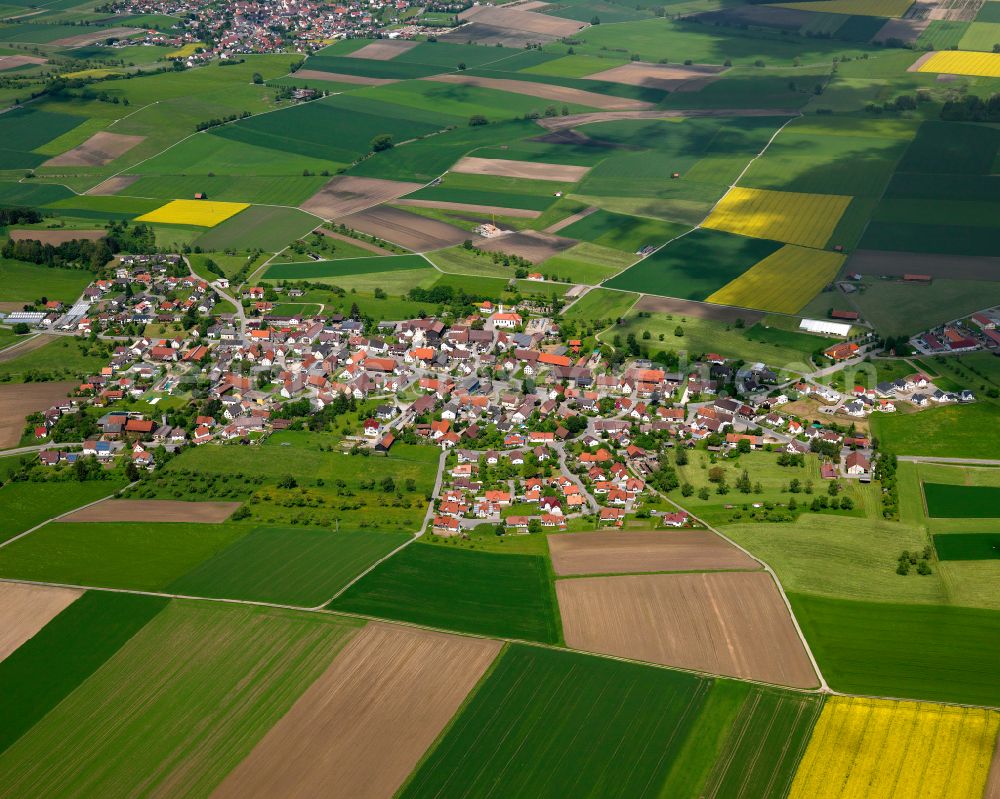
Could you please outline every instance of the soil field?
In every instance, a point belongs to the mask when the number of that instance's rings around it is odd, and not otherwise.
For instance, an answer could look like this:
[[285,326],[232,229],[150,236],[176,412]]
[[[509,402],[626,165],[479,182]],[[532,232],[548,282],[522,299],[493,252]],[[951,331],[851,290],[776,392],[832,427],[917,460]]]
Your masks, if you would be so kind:
[[872,39],[872,43],[883,43],[889,39],[897,39],[907,44],[915,43],[920,36],[930,25],[931,20],[903,19],[889,19]]
[[738,319],[744,320],[748,329],[764,318],[764,314],[746,310],[672,298],[647,295],[641,298],[635,306],[634,310],[665,314],[724,322],[733,323]]
[[357,799],[393,796],[425,752],[436,739],[500,651],[500,642],[462,637],[373,623],[358,633],[318,679],[212,795],[218,799],[283,796]]
[[12,240],[36,240],[45,244],[58,245],[73,240],[97,240],[106,235],[107,231],[103,230],[55,230],[33,229],[12,229],[8,234]]
[[126,27],[96,29],[92,32],[68,37],[49,42],[51,45],[63,47],[78,47],[111,38],[126,38],[134,34],[143,32],[142,28]]
[[295,73],[296,79],[332,81],[340,83],[377,86],[399,82],[395,79],[378,78],[340,73],[326,72],[318,70],[302,69]]
[[375,41],[351,53],[344,54],[348,57],[383,61],[392,59],[399,55],[412,49],[417,46],[418,42],[411,41],[384,39]]
[[11,583],[0,583],[0,661],[5,660],[26,641],[31,638],[51,620],[81,596],[83,592],[79,590]]
[[815,687],[817,680],[788,611],[771,577],[765,573],[726,573],[716,573],[584,578],[557,581],[556,586],[566,643],[570,647],[684,668],[802,688]]
[[111,499],[82,509],[61,518],[60,522],[169,522],[222,523],[240,506],[240,502],[195,502],[164,500],[137,500]]
[[11,448],[19,442],[25,423],[25,417],[31,413],[47,409],[55,402],[66,398],[69,392],[79,386],[77,381],[0,385],[0,449]]
[[88,190],[84,194],[96,196],[105,196],[114,195],[125,190],[141,178],[137,175],[119,175],[107,179]]
[[718,536],[706,530],[685,530],[681,531],[602,532],[548,535],[549,548],[553,566],[557,575],[572,575],[667,571],[701,571],[719,569],[758,569],[761,565],[748,555]]
[[0,57],[0,71],[8,70],[27,65],[35,65],[47,63],[47,59],[40,57],[23,55],[8,56]]
[[569,103],[612,111],[617,109],[622,111],[650,109],[652,104],[643,101],[620,98],[568,87],[519,80],[481,77],[454,73],[448,73],[420,79],[429,81],[461,84],[541,98],[563,103]]
[[102,131],[95,134],[82,144],[45,162],[42,166],[103,166],[109,163],[145,140],[144,136],[114,134]]
[[560,18],[517,8],[477,5],[459,14],[460,18],[479,24],[504,28],[527,34],[538,34],[546,36],[559,37],[569,36],[586,27],[585,23],[573,20]]
[[324,218],[333,219],[349,215],[397,198],[422,188],[421,184],[360,177],[343,176],[334,178],[330,181],[317,193],[304,202],[299,208]]
[[332,239],[345,242],[377,255],[390,256],[396,254],[391,251],[380,247],[369,242],[347,236],[321,227],[317,229],[317,232]]
[[[13,360],[45,346],[51,342],[51,338],[43,334],[21,337],[14,343],[0,351],[0,363],[2,363]],[[11,303],[14,307],[5,310],[21,310],[23,303]]]
[[559,37],[543,34],[534,34],[513,29],[476,22],[472,22],[438,37],[439,41],[446,43],[464,45],[470,43],[485,47],[504,47],[516,49],[524,48],[530,44],[535,45],[554,41]]
[[724,67],[705,65],[681,66],[650,64],[634,62],[586,76],[589,79],[606,81],[642,87],[674,91],[687,82],[697,80],[703,86],[706,78],[713,78],[723,71]]
[[936,278],[942,278],[958,280],[1000,280],[1000,257],[992,256],[971,256],[865,250],[857,250],[848,260],[848,271],[863,274],[901,276],[905,274],[926,274]]
[[534,231],[526,231],[515,233],[484,241],[475,245],[480,249],[489,252],[497,251],[509,254],[515,254],[536,264],[541,262],[575,245],[576,241]]
[[568,182],[577,182],[585,175],[590,167],[536,162],[530,162],[466,156],[454,165],[450,171],[461,173]]
[[469,237],[468,232],[455,226],[398,209],[382,206],[345,216],[339,220],[350,228],[379,237],[417,252],[435,250],[459,244]]

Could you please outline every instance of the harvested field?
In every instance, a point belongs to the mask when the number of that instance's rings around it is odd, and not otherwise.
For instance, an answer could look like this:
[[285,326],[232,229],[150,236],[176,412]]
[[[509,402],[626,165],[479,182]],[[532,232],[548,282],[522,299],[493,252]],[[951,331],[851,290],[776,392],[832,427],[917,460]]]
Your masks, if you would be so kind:
[[[488,215],[497,214],[508,217],[534,219],[541,216],[541,212],[532,210],[506,207],[443,201],[411,199],[396,200],[394,205],[414,207],[433,208],[451,211]],[[483,221],[489,221],[487,216]]]
[[571,239],[563,238],[535,231],[524,231],[482,241],[476,245],[479,249],[490,252],[498,251],[509,254],[515,254],[536,264],[541,262],[575,245],[576,241]]
[[79,47],[112,38],[126,38],[134,34],[143,32],[143,28],[127,27],[117,27],[113,28],[98,28],[89,33],[80,34],[52,41],[48,44],[63,47]]
[[80,590],[12,583],[0,583],[0,661],[4,660],[26,641],[31,638],[52,619],[83,594]]
[[930,19],[919,20],[915,19],[889,19],[872,39],[873,43],[883,43],[889,39],[897,39],[907,44],[915,43],[920,36],[930,25]]
[[814,687],[818,681],[787,609],[771,576],[762,572],[727,572],[719,573],[654,575],[561,579],[556,584],[566,644],[574,648],[730,676],[804,688]]
[[421,184],[361,177],[344,176],[333,178],[318,192],[303,203],[299,208],[326,219],[333,219],[349,215],[397,198],[422,188]]
[[848,263],[848,271],[871,275],[901,276],[909,273],[926,274],[936,278],[959,280],[1000,280],[1000,256],[970,256],[867,250],[859,250],[852,254]]
[[757,109],[708,109],[613,111],[592,112],[556,117],[544,117],[536,120],[539,125],[550,131],[564,130],[582,125],[627,119],[653,119],[719,117],[765,117],[798,116],[799,110],[777,108],[771,109],[759,108]]
[[379,86],[377,85],[386,85],[398,82],[398,79],[378,78],[340,73],[327,72],[318,70],[302,69],[295,73],[296,78],[301,78],[307,80],[319,80],[350,84]]
[[109,499],[67,515],[57,521],[64,522],[169,522],[222,523],[240,506],[240,502],[195,502],[164,500],[139,500]]
[[104,230],[70,230],[14,229],[9,231],[9,235],[12,240],[36,240],[45,244],[58,245],[73,240],[98,240],[108,233]]
[[562,86],[510,79],[489,78],[453,73],[425,77],[420,79],[429,81],[461,84],[541,98],[563,103],[569,103],[607,110],[634,111],[653,108],[650,103]]
[[645,295],[636,304],[633,310],[676,315],[687,317],[732,323],[739,319],[743,319],[748,328],[765,317],[764,314],[740,308],[733,308],[679,299],[649,295]]
[[468,232],[455,226],[386,206],[380,206],[344,217],[339,220],[350,228],[379,237],[417,252],[435,250],[461,243],[470,236]]
[[613,531],[561,534],[547,536],[553,567],[557,575],[572,575],[667,571],[701,571],[719,569],[759,569],[761,564],[719,536],[705,530],[685,530],[681,531],[645,531],[633,532]]
[[348,236],[320,227],[315,231],[334,240],[346,242],[377,255],[381,255],[390,256],[396,254],[391,251],[380,247],[367,241],[352,238]]
[[42,166],[54,167],[59,166],[104,166],[139,144],[145,140],[144,136],[116,134],[102,131],[95,134],[82,144],[45,162]]
[[35,65],[47,63],[48,59],[40,57],[24,55],[0,56],[0,71],[8,70],[27,65]]
[[476,5],[460,13],[459,18],[478,24],[507,29],[524,34],[533,34],[559,38],[571,35],[584,28],[586,24],[575,20],[564,19],[514,7],[500,7]]
[[449,171],[470,174],[569,182],[577,182],[585,175],[590,167],[547,163],[471,157],[467,156],[456,163]]
[[715,79],[725,68],[719,66],[705,65],[677,66],[634,62],[588,75],[587,79],[600,80],[623,84],[669,91],[677,91],[679,87],[690,81],[697,80],[700,85],[705,85],[705,79]]
[[141,178],[137,175],[119,175],[107,179],[98,184],[85,192],[86,195],[105,196],[114,195],[125,190]]
[[212,795],[218,799],[252,797],[341,797],[355,799],[393,796],[449,721],[500,651],[500,642],[435,633],[372,622],[357,634],[327,669]]
[[31,413],[48,409],[55,402],[66,398],[69,392],[80,385],[76,381],[0,385],[0,450],[16,446],[20,439],[25,423],[25,417]]
[[583,210],[571,215],[545,228],[544,232],[549,233],[556,233],[565,228],[583,219],[599,210],[596,206],[591,206]]
[[418,42],[401,40],[384,39],[374,41],[347,55],[347,57],[374,60],[390,60],[401,54],[410,50],[417,46]]

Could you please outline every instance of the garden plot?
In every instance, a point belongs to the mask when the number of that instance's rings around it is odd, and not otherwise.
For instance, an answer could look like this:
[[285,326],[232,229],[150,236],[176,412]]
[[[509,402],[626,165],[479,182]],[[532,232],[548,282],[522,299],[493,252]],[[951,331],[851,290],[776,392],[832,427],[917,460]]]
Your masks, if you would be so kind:
[[699,574],[672,574],[585,578],[558,580],[556,586],[566,643],[570,647],[678,667],[808,689],[818,682],[788,610],[771,576],[762,572],[726,572]]
[[564,86],[512,79],[482,77],[456,73],[448,73],[424,78],[421,80],[468,85],[545,99],[556,102],[609,110],[631,111],[652,109],[652,104],[642,101],[616,97]]
[[452,167],[450,171],[459,173],[568,182],[577,182],[585,175],[590,167],[527,161],[518,161],[490,158],[480,158],[468,156],[463,158]]
[[633,62],[586,76],[589,80],[599,80],[667,91],[677,91],[688,82],[696,82],[700,88],[708,81],[715,80],[725,68],[711,65],[694,65],[686,66]]
[[212,796],[218,799],[253,797],[340,797],[357,799],[393,796],[501,650],[499,641],[462,637],[373,623],[357,634],[321,676],[308,689],[276,726],[271,729],[249,756],[223,782]]
[[416,252],[430,251],[456,245],[469,238],[468,232],[456,226],[387,206],[379,206],[340,218],[340,222],[352,229],[382,238]]
[[82,595],[83,591],[71,589],[13,583],[0,583],[0,663],[4,660],[27,640],[31,638],[51,620]]
[[575,245],[574,240],[535,231],[523,231],[482,241],[476,245],[479,249],[489,252],[500,252],[517,255],[537,264]]
[[62,522],[167,522],[220,523],[224,521],[240,506],[240,502],[195,502],[164,500],[138,500],[110,499],[81,509],[58,519]]
[[694,571],[746,569],[759,569],[760,563],[719,536],[705,530],[685,530],[681,531],[602,532],[548,535],[549,549],[555,573],[560,576],[573,575],[668,571]]
[[362,177],[340,176],[332,179],[318,192],[300,205],[301,209],[327,219],[335,219],[365,210],[405,195],[422,188],[422,184]]
[[103,131],[95,134],[82,144],[45,162],[42,166],[50,167],[61,166],[103,166],[113,161],[145,140],[145,136],[123,135]]
[[419,42],[394,39],[380,39],[344,55],[351,58],[358,58],[383,61],[392,59],[416,47]]

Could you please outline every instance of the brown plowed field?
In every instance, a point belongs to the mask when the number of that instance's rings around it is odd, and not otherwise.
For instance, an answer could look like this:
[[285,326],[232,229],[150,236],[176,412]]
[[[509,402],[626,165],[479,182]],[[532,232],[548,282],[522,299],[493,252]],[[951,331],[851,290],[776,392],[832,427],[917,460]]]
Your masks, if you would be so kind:
[[557,164],[471,157],[471,155],[463,158],[452,167],[450,171],[462,173],[566,182],[578,182],[587,172],[590,167]]
[[709,304],[693,301],[656,296],[645,295],[634,306],[635,310],[659,313],[676,314],[681,316],[725,322],[734,322],[738,319],[743,319],[749,327],[764,317],[764,313],[738,308]]
[[635,572],[728,570],[761,568],[758,562],[722,538],[707,530],[677,530],[673,531],[610,531],[548,535],[548,541],[553,567],[557,575],[609,574]]
[[106,179],[84,193],[88,195],[99,196],[110,196],[122,191],[138,181],[140,176],[136,175],[120,175]]
[[542,212],[523,209],[464,203],[427,200],[403,199],[394,201],[393,205],[414,207],[431,208],[461,212],[481,214],[494,214],[517,218],[535,219],[540,216]]
[[110,38],[126,38],[134,34],[143,32],[143,28],[127,27],[95,29],[91,32],[63,38],[51,42],[48,44],[64,47],[78,47],[104,40]]
[[482,241],[475,245],[480,249],[490,252],[497,251],[509,254],[515,254],[537,264],[577,244],[573,239],[563,238],[535,231],[524,231]]
[[31,638],[53,618],[84,593],[80,590],[13,583],[0,583],[0,663],[4,660],[27,640]]
[[108,499],[62,517],[57,521],[66,522],[168,522],[219,523],[224,521],[240,506],[240,502],[195,502],[164,500],[142,500]]
[[340,176],[332,179],[318,192],[301,204],[300,208],[326,219],[334,219],[352,214],[400,197],[422,188],[422,184],[362,177]]
[[559,117],[543,117],[536,120],[539,125],[550,131],[556,131],[594,123],[626,119],[662,119],[684,117],[688,118],[707,117],[753,117],[776,116],[796,116],[800,113],[794,109],[774,109],[761,108],[757,109],[709,109],[614,111],[591,112]]
[[586,24],[575,20],[565,19],[515,7],[476,5],[460,13],[460,18],[484,25],[507,29],[523,34],[534,34],[559,38],[571,35],[584,28]]
[[968,256],[886,251],[859,250],[852,254],[845,267],[846,272],[857,272],[861,274],[899,276],[910,273],[930,275],[935,278],[962,280],[1000,280],[1000,256]]
[[348,57],[375,60],[390,60],[403,53],[417,46],[418,42],[414,41],[384,39],[374,41],[347,55]]
[[458,244],[471,237],[467,231],[452,225],[386,206],[380,206],[342,218],[341,222],[351,228],[383,239],[417,252],[429,251]]
[[714,572],[699,574],[670,574],[564,579],[555,582],[567,645],[574,648],[729,676],[803,688],[816,687],[817,679],[788,611],[770,575],[764,572]]
[[12,69],[22,66],[29,65],[35,65],[47,63],[47,59],[42,57],[23,55],[0,56],[0,71]]
[[102,131],[95,134],[82,144],[45,162],[42,166],[103,166],[111,162],[146,139],[144,136],[116,134]]
[[15,229],[8,232],[11,240],[36,240],[46,244],[58,245],[73,240],[98,240],[108,233],[104,230],[69,230]]
[[57,401],[65,399],[70,391],[76,389],[80,384],[75,381],[17,384],[0,384],[0,449],[15,447],[20,440],[25,424],[25,417],[33,412],[46,410]]
[[359,239],[355,239],[345,235],[320,227],[315,231],[321,234],[336,240],[345,242],[379,255],[393,255],[393,252],[366,241]]
[[324,797],[328,799],[387,799],[393,796],[500,651],[500,642],[461,637],[402,627],[371,623],[355,636],[327,669],[214,792],[215,799],[244,799],[282,797]]
[[295,73],[296,78],[331,81],[342,83],[364,85],[385,85],[399,82],[395,79],[384,79],[340,73],[334,73],[317,70],[301,69]]
[[587,79],[608,81],[628,85],[673,91],[683,84],[693,80],[703,81],[707,78],[713,79],[725,68],[707,65],[675,66],[634,62],[588,75]]
[[650,103],[561,86],[510,79],[487,78],[455,73],[450,73],[420,78],[430,81],[462,84],[536,97],[563,103],[569,103],[607,110],[635,111],[652,107]]

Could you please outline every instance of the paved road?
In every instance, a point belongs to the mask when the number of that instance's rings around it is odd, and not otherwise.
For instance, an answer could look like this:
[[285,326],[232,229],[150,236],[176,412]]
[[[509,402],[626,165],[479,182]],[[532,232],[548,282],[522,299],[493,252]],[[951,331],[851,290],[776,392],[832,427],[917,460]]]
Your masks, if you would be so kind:
[[49,443],[26,446],[7,450],[0,450],[0,457],[12,456],[17,455],[32,453],[47,449],[58,449],[66,447],[80,446],[81,442],[65,442],[61,443]]

